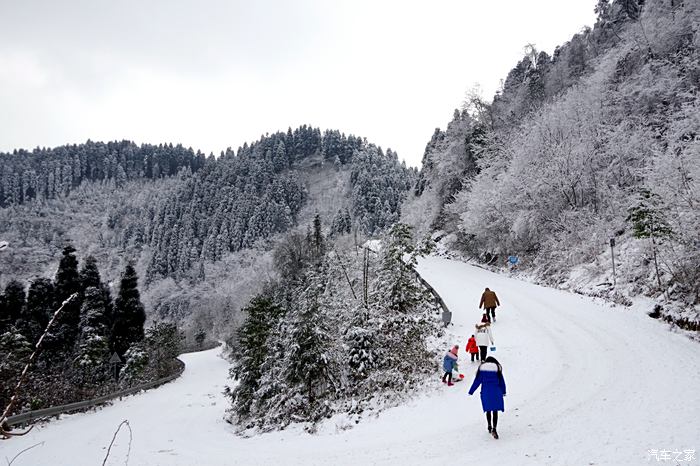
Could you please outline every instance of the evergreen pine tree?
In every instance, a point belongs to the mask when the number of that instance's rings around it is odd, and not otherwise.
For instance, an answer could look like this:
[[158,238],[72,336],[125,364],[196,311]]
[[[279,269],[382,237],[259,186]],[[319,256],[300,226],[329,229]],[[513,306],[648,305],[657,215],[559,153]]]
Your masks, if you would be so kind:
[[243,311],[247,317],[237,333],[238,338],[237,363],[231,370],[231,376],[240,383],[229,393],[233,402],[233,410],[240,419],[247,419],[251,412],[251,408],[261,384],[262,372],[262,367],[268,353],[268,337],[272,329],[283,312],[281,308],[275,305],[267,296],[256,296]]
[[352,227],[352,218],[348,209],[347,208],[344,210],[343,221],[342,223],[344,228],[343,232],[347,234],[351,233]]
[[319,300],[321,289],[326,278],[322,272],[316,273],[312,272],[307,290],[303,293],[297,304],[297,308],[291,313],[288,331],[290,344],[284,365],[285,369],[284,376],[288,389],[286,394],[287,402],[284,410],[290,418],[315,422],[329,414],[329,407],[324,401],[330,392],[335,390],[334,377],[331,373],[331,362],[328,355],[330,344],[330,335],[324,323]]
[[[79,299],[73,299],[63,310],[59,316],[54,328],[51,332],[51,338],[49,339],[48,346],[59,351],[68,351],[72,349],[74,345],[79,332],[80,310],[81,303]],[[60,306],[60,304],[74,293],[79,292],[81,287],[78,269],[78,262],[74,254],[75,250],[70,244],[63,248],[63,255],[60,261],[55,280],[55,285],[56,307]]]
[[87,288],[93,287],[99,290],[103,300],[104,308],[104,312],[102,313],[103,325],[109,330],[112,326],[112,301],[111,294],[107,285],[103,283],[97,266],[97,262],[94,256],[87,256],[84,260],[83,266],[80,271],[80,281],[82,290],[87,290]]
[[661,204],[659,196],[645,189],[641,191],[638,202],[636,205],[629,209],[628,221],[632,223],[634,237],[640,239],[649,239],[651,243],[654,263],[658,287],[660,291],[664,292],[664,288],[661,281],[661,276],[658,263],[658,246],[668,239],[672,237],[674,233],[664,214],[664,208]]
[[55,279],[55,284],[57,297],[61,302],[74,293],[79,291],[80,287],[80,278],[78,270],[78,261],[74,254],[75,250],[70,244],[64,247]]
[[75,360],[78,365],[85,369],[95,369],[105,365],[109,357],[108,330],[105,317],[106,309],[103,294],[101,288],[90,286],[85,290],[81,310],[80,328],[81,332],[78,341],[77,355]]
[[388,287],[390,309],[400,312],[405,312],[421,300],[421,290],[416,281],[412,269],[417,263],[416,256],[417,252],[412,242],[411,227],[402,223],[397,223],[391,229],[389,235],[389,243],[384,254],[382,272],[385,277],[385,286]]
[[352,220],[349,212],[346,208],[342,210],[338,210],[333,218],[330,229],[330,236],[340,235],[344,234],[348,234],[351,232],[352,224]]
[[114,351],[123,356],[128,348],[133,344],[144,339],[145,309],[140,300],[140,295],[138,289],[138,278],[134,268],[130,263],[126,267],[121,279],[121,283],[119,292],[114,304],[113,317],[113,324],[111,338],[111,344]]
[[4,332],[0,332],[0,379],[2,382],[0,385],[0,400],[8,401],[12,395],[16,383],[28,359],[32,352],[32,344],[20,333],[15,330],[12,326]]
[[322,229],[321,219],[319,214],[316,214],[313,221],[312,248],[314,252],[314,256],[318,259],[322,258],[325,253],[325,241]]
[[90,287],[100,288],[102,284],[101,279],[97,265],[97,262],[94,256],[87,256],[84,260],[82,268],[80,272],[80,281],[82,289],[86,289]]
[[57,308],[53,282],[45,278],[37,278],[30,285],[27,296],[27,303],[20,327],[20,329],[30,342],[36,343],[46,327],[53,313]]
[[24,287],[22,283],[16,280],[11,280],[7,285],[0,299],[0,331],[5,331],[11,326],[18,326],[21,317],[24,313],[26,298]]
[[169,375],[173,361],[180,354],[181,346],[182,336],[175,323],[164,322],[160,322],[146,329],[144,342],[148,353],[149,364],[155,367],[157,377],[164,377]]
[[205,330],[199,327],[194,336],[195,341],[198,349],[202,349],[204,341],[206,340],[206,335],[207,337]]
[[331,222],[329,236],[332,237],[336,236],[337,234],[341,234],[342,228],[343,230],[342,223],[342,214],[340,209],[334,216]]
[[372,369],[376,366],[377,360],[375,349],[376,342],[371,331],[359,326],[353,326],[348,330],[347,339],[349,348],[348,353],[348,365],[351,371],[351,376],[356,380],[360,380],[366,378]]

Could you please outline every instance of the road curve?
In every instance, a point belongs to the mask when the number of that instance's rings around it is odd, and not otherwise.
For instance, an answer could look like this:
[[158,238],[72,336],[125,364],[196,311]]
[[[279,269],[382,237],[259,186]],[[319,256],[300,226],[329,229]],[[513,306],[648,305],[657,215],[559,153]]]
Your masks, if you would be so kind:
[[[468,380],[450,388],[438,383],[439,368],[434,388],[402,405],[345,431],[342,416],[322,427],[317,435],[309,435],[296,428],[246,439],[235,436],[223,416],[228,404],[222,393],[228,376],[228,363],[219,356],[219,349],[181,356],[187,368],[178,380],[140,395],[129,397],[99,411],[68,416],[35,429],[28,436],[0,442],[0,458],[9,457],[38,442],[43,444],[25,453],[14,465],[100,465],[117,424],[128,418],[133,431],[129,464],[134,465],[322,465],[359,465],[370,464],[427,465],[448,463],[518,465],[637,465],[655,463],[648,450],[700,450],[700,361],[698,345],[648,317],[584,297],[523,282],[456,261],[428,257],[419,262],[419,273],[436,288],[453,312],[454,325],[449,327],[449,343],[460,344],[460,365]],[[500,417],[498,442],[488,435],[478,396],[465,394],[476,366],[465,360],[464,345],[480,315],[477,302],[486,285],[496,291],[501,301],[493,331],[508,387],[505,413]],[[128,447],[128,436],[121,432],[107,464],[124,464]]]

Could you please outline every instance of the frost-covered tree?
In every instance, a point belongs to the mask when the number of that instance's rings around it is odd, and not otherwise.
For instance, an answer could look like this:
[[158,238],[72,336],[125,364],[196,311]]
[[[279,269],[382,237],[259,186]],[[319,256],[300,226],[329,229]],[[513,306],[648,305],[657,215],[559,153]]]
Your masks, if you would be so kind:
[[354,326],[349,329],[347,334],[348,354],[348,358],[347,363],[351,371],[351,376],[355,379],[363,379],[367,377],[372,370],[376,367],[378,359],[377,352],[377,346],[373,332],[365,327],[366,321],[363,326]]
[[110,330],[112,326],[112,303],[111,294],[107,285],[103,283],[97,265],[97,259],[93,256],[88,256],[83,260],[83,265],[80,271],[80,277],[81,287],[84,291],[91,287],[98,289],[101,293],[104,305],[104,323]]
[[194,339],[197,346],[197,348],[202,349],[204,343],[207,337],[207,333],[206,332],[203,328],[198,328],[194,336]]
[[144,346],[148,352],[149,359],[149,363],[154,369],[158,378],[166,376],[171,372],[174,359],[180,354],[182,346],[182,341],[183,337],[175,323],[159,322],[145,330]]
[[162,145],[157,146],[146,144],[139,146],[130,141],[98,142],[89,141],[84,144],[62,146],[50,149],[46,148],[37,148],[31,151],[21,149],[8,153],[0,153],[3,163],[3,169],[0,173],[0,207],[27,203],[33,199],[53,199],[65,196],[89,182],[114,182],[116,186],[121,187],[129,180],[175,175],[180,169],[198,170],[204,164],[204,155],[178,145]]
[[0,378],[3,382],[0,386],[0,398],[3,402],[3,407],[8,402],[13,393],[14,388],[19,377],[27,361],[33,350],[32,345],[16,328],[10,327],[0,334]]
[[27,302],[24,313],[21,319],[20,328],[22,334],[26,336],[29,341],[36,342],[43,332],[56,308],[56,299],[54,295],[54,286],[51,280],[44,278],[37,278],[31,282],[27,295]]
[[403,164],[399,163],[395,152],[388,149],[386,154],[378,147],[370,144],[355,153],[352,160],[351,169],[351,183],[353,187],[351,197],[353,214],[362,230],[368,234],[377,233],[389,227],[399,219],[401,212],[401,203],[405,197],[407,192],[415,184],[415,172],[409,169]]
[[[265,301],[253,300],[248,310],[248,316],[233,344],[238,349],[232,375],[239,382],[229,392],[232,399],[232,420],[243,430],[254,427],[282,428],[293,422],[302,422],[309,431],[321,420],[340,410],[349,410],[357,414],[371,404],[381,404],[388,390],[396,391],[394,371],[402,372],[403,384],[398,391],[412,389],[433,365],[426,341],[439,326],[439,314],[428,295],[420,290],[400,303],[402,312],[396,311],[390,298],[390,287],[396,282],[395,269],[385,272],[383,256],[363,263],[363,256],[355,254],[350,238],[323,238],[327,245],[324,255],[317,258],[313,230],[309,227],[307,235],[293,233],[277,247],[276,264],[279,278],[266,287]],[[412,251],[409,237],[396,233],[399,238],[389,254],[396,260],[406,251]],[[368,305],[358,298],[353,286],[365,275],[372,296]],[[409,258],[406,268],[415,262]]]
[[643,190],[639,196],[638,202],[633,206],[629,208],[629,214],[628,221],[632,224],[634,237],[641,239],[650,239],[656,243],[662,242],[673,235],[673,231],[668,222],[665,214],[666,208],[660,204],[660,200],[659,196],[647,190]]
[[325,238],[322,229],[321,219],[320,215],[316,214],[313,221],[313,230],[311,244],[313,251],[314,257],[319,261],[325,254],[326,250]]
[[659,196],[647,190],[643,190],[640,194],[638,201],[634,206],[629,209],[629,214],[628,221],[632,224],[634,237],[640,239],[649,239],[651,243],[654,264],[657,282],[660,291],[664,290],[661,280],[657,252],[659,245],[669,239],[673,236],[673,231],[668,222],[664,213],[664,206],[660,204],[660,200]]
[[[698,108],[697,83],[686,71],[700,67],[697,30],[691,18],[697,17],[697,4],[648,0],[644,2],[615,0],[597,2],[598,23],[591,29],[585,29],[555,50],[551,58],[538,55],[534,67],[532,50],[518,63],[488,108],[488,125],[475,118],[485,135],[472,143],[477,171],[466,177],[446,210],[460,221],[436,223],[436,227],[456,234],[455,244],[464,252],[486,262],[503,263],[506,256],[517,254],[545,280],[558,286],[570,279],[571,269],[587,264],[591,279],[609,269],[608,242],[612,235],[625,247],[636,236],[634,222],[628,221],[630,206],[639,206],[638,193],[645,189],[657,195],[666,222],[674,234],[656,247],[657,261],[636,258],[639,244],[629,249],[634,261],[619,264],[618,279],[639,292],[660,288],[657,278],[660,274],[691,315],[697,314],[691,307],[700,297],[697,245],[697,197],[696,193]],[[460,135],[437,134],[429,143],[431,153],[439,146],[460,145],[465,139]],[[435,159],[424,165],[421,189],[430,191],[435,166],[450,165]],[[642,209],[637,223],[644,223],[650,211]],[[542,100],[537,106],[527,103]]]
[[11,326],[21,326],[20,318],[25,314],[26,296],[24,286],[22,283],[16,280],[11,280],[6,286],[4,291],[0,297],[0,331],[4,332]]
[[80,325],[80,333],[77,344],[77,354],[74,361],[81,369],[88,370],[98,369],[106,365],[109,358],[109,329],[106,315],[107,311],[101,288],[91,286],[85,289],[81,308]]
[[251,406],[255,400],[257,392],[261,385],[269,383],[269,379],[275,375],[264,371],[263,364],[267,356],[269,348],[268,336],[283,313],[282,309],[265,296],[256,296],[243,310],[246,316],[245,320],[238,331],[237,346],[235,350],[236,356],[236,363],[231,370],[231,375],[238,383],[233,390],[229,390],[228,393],[232,400],[232,408],[236,416],[241,420],[245,420],[250,416]]
[[[79,333],[80,311],[81,304],[79,299],[74,299],[64,308],[51,332],[51,337],[49,340],[49,346],[60,351],[72,351]],[[55,278],[54,283],[55,294],[58,305],[67,299],[73,294],[81,291],[81,286],[78,268],[78,261],[75,255],[75,248],[70,245],[66,245],[63,250],[62,255]]]
[[147,351],[142,343],[135,343],[137,344],[132,344],[123,356],[124,363],[119,372],[119,377],[120,383],[127,386],[131,384],[138,383],[141,379],[149,364],[149,357]]
[[165,377],[173,373],[178,367],[175,357],[181,352],[182,336],[175,323],[159,322],[146,329],[144,339],[130,345],[128,349],[123,356],[125,362],[119,374],[119,382],[123,387]]
[[333,218],[331,223],[330,230],[330,236],[340,235],[345,234],[349,234],[352,229],[352,217],[347,209],[339,209]]
[[[479,109],[488,107],[475,90],[465,104],[465,111],[455,110],[453,118],[444,131],[437,129],[426,146],[422,161],[422,169],[413,190],[414,197],[402,208],[416,208],[410,222],[422,231],[426,227],[440,229],[446,227],[450,222],[445,206],[453,202],[455,194],[466,185],[477,172],[478,152],[474,149],[483,136],[486,125],[491,124],[486,117],[487,112]],[[422,201],[423,205],[413,206]]]
[[389,310],[404,313],[420,301],[421,287],[417,284],[414,269],[417,262],[416,256],[417,252],[413,240],[410,226],[398,222],[393,226],[388,235],[388,244],[383,254],[382,280],[385,289],[388,293]]
[[97,265],[97,261],[94,256],[88,256],[84,259],[82,268],[80,271],[80,281],[81,285],[85,290],[89,287],[100,288],[102,284],[100,274]]
[[663,217],[674,234],[665,240],[660,250],[664,265],[670,272],[670,279],[673,286],[673,299],[683,299],[687,304],[700,303],[700,269],[697,265],[700,261],[700,229],[694,227],[700,223],[700,139],[693,136],[700,125],[700,97],[696,96],[693,103],[683,107],[670,124],[668,134],[669,145],[664,145],[656,152],[645,183],[647,189],[658,197],[655,208],[663,208]]
[[311,244],[310,239],[299,233],[293,232],[288,235],[279,245],[274,252],[274,259],[275,265],[281,276],[285,277],[290,283],[299,283],[303,278],[305,269],[309,264],[311,260]]
[[144,324],[146,319],[144,306],[141,302],[138,287],[138,277],[134,268],[130,263],[125,268],[121,280],[119,292],[114,304],[113,325],[111,335],[111,345],[114,351],[123,356],[128,348],[133,344],[143,340],[144,334]]
[[314,274],[309,280],[308,288],[288,314],[289,323],[287,329],[289,347],[284,356],[284,380],[287,388],[284,395],[284,409],[291,420],[317,421],[329,414],[327,402],[329,397],[337,389],[333,372],[333,363],[329,355],[331,338],[320,309],[319,296],[324,286],[324,276]]

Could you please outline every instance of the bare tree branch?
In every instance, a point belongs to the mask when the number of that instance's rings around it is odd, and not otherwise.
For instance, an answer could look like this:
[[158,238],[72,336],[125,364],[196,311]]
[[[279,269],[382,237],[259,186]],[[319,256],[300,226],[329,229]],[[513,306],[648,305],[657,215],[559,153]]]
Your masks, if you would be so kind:
[[38,446],[40,446],[45,445],[43,441],[26,448],[22,450],[13,457],[12,460],[7,461],[7,457],[6,459],[7,463],[7,466],[11,466],[14,461],[21,455],[26,452]]
[[125,461],[125,466],[128,465],[133,435],[130,425],[128,420],[123,420],[119,425],[116,430],[110,443],[105,457],[101,466],[105,466],[111,451],[111,449],[122,426],[126,425],[129,431],[129,441],[128,448]]
[[8,405],[6,406],[0,419],[0,436],[5,439],[14,436],[24,435],[30,431],[19,433],[13,433],[9,432],[9,427],[6,422],[14,406],[18,399],[21,388],[27,377],[30,368],[40,351],[44,339],[48,333],[51,327],[67,304],[76,298],[78,294],[74,293],[65,300],[61,305],[58,310],[56,310],[36,344],[34,352],[31,355],[21,374]]

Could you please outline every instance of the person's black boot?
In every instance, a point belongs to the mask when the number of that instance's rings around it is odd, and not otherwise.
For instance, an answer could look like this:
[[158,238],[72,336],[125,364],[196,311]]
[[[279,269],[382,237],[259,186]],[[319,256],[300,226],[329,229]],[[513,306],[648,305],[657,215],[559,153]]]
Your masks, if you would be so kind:
[[488,432],[491,433],[492,433],[492,428],[490,424],[488,427]]
[[494,428],[491,432],[494,439],[499,439],[499,437],[497,432]]

